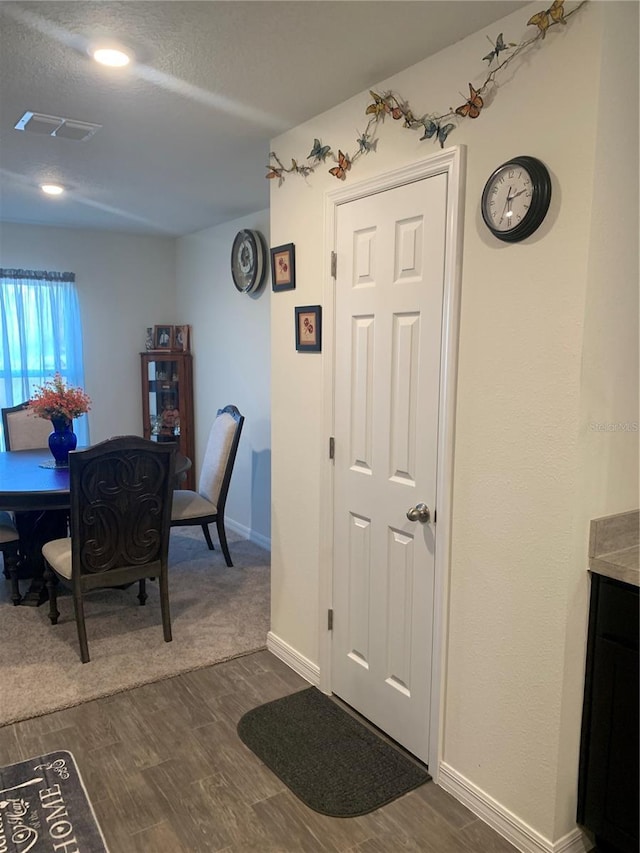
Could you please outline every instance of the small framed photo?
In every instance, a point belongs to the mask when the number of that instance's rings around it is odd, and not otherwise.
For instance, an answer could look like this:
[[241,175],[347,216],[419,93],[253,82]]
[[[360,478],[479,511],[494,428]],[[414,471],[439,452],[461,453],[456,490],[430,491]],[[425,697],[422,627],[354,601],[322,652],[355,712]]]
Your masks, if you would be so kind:
[[174,328],[174,350],[185,352],[190,352],[190,325],[176,325]]
[[300,352],[321,352],[321,305],[314,306],[303,306],[295,307],[295,322],[296,350]]
[[295,289],[295,248],[293,243],[270,248],[271,261],[272,291],[281,291]]
[[160,350],[171,350],[173,345],[173,337],[174,327],[171,325],[156,325],[154,328],[154,348]]

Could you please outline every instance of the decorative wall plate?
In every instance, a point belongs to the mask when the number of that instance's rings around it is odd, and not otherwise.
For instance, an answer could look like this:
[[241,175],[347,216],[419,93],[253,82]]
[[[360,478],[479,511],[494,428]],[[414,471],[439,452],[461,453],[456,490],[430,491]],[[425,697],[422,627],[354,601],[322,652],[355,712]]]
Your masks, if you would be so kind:
[[245,293],[250,293],[258,289],[263,282],[265,270],[265,251],[261,235],[256,231],[245,229],[238,232],[233,243],[231,255],[231,271],[234,284],[238,291]]

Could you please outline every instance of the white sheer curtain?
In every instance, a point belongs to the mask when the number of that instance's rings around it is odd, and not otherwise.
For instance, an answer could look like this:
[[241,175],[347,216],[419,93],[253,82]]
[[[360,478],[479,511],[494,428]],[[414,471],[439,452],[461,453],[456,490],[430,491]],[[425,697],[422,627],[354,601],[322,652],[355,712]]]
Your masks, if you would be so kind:
[[[57,371],[69,385],[84,387],[82,328],[74,274],[0,268],[0,407],[14,406],[27,400],[33,395],[34,388],[51,379]],[[73,420],[79,446],[89,444],[88,415]],[[4,439],[0,428],[0,448],[4,450]]]

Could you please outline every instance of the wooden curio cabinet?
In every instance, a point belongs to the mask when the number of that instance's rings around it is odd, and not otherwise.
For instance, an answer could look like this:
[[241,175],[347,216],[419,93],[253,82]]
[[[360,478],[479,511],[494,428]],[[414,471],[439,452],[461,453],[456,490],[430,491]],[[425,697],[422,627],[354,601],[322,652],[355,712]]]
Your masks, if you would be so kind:
[[160,442],[176,442],[180,452],[189,458],[192,464],[181,487],[194,490],[194,431],[193,408],[192,356],[189,352],[141,352],[142,405],[143,415],[143,434],[145,438]]

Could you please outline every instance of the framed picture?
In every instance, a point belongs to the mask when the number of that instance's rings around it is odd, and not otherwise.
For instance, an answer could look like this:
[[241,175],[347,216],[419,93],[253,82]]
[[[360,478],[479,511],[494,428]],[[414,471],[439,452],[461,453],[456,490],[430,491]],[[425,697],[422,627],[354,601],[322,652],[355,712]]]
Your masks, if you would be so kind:
[[173,343],[173,337],[174,327],[171,325],[156,325],[154,328],[154,348],[160,350],[171,350]]
[[295,289],[295,248],[293,243],[290,243],[270,249],[271,263],[272,287],[273,291],[280,291]]
[[174,328],[174,350],[185,352],[190,352],[190,325],[176,325]]
[[321,305],[314,306],[300,306],[295,308],[295,320],[296,350],[302,352],[321,352]]

